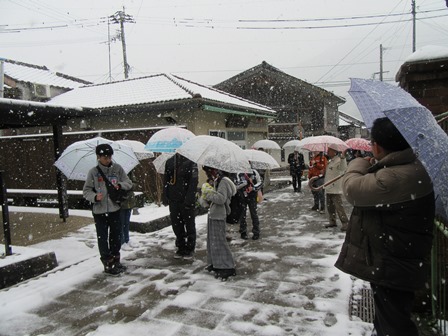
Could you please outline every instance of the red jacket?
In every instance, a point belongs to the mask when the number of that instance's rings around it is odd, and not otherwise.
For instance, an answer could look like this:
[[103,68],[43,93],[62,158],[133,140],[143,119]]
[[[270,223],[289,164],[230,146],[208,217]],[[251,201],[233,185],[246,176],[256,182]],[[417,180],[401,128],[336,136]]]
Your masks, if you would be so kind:
[[308,173],[308,177],[309,179],[313,177],[321,175],[324,176],[325,174],[326,167],[328,163],[328,161],[324,154],[319,153],[310,161],[310,165]]

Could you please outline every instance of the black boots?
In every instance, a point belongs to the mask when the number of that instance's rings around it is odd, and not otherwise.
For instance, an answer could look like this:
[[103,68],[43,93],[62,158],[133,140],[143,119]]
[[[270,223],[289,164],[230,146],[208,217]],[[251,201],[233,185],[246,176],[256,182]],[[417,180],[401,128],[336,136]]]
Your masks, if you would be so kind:
[[120,256],[115,256],[105,260],[101,260],[104,266],[104,272],[108,275],[114,276],[118,276],[122,273],[127,270],[126,266],[122,265],[120,262]]
[[232,269],[214,269],[215,273],[215,278],[218,278],[222,280],[222,281],[226,281],[230,276],[234,276],[236,275],[236,271],[235,268],[230,268]]

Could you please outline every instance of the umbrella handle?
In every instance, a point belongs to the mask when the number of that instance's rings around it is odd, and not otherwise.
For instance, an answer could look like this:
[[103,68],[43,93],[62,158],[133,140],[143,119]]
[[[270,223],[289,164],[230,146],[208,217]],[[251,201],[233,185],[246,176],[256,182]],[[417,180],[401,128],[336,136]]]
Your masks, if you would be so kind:
[[327,182],[322,185],[317,187],[313,187],[312,184],[317,177],[315,177],[311,178],[309,182],[309,186],[312,191],[318,191],[335,182],[341,178],[345,175],[345,173],[340,175],[339,175]]

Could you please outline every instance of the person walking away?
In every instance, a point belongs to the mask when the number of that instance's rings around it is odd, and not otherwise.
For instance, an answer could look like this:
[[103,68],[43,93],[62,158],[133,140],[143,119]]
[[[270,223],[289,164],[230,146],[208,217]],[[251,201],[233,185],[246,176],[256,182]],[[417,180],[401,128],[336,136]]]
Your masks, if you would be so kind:
[[294,191],[295,192],[301,192],[301,178],[305,169],[305,165],[304,158],[303,154],[296,150],[294,152],[289,154],[288,157],[288,162],[290,166],[290,174],[292,177],[292,183]]
[[230,201],[232,196],[236,194],[236,188],[234,183],[223,172],[211,167],[204,166],[203,168],[209,178],[213,178],[214,189],[207,191],[204,197],[210,204],[207,223],[207,271],[215,271],[215,277],[226,281],[228,277],[236,275],[235,262],[226,238],[226,218],[230,211]]
[[132,171],[128,175],[128,176],[132,182],[133,186],[131,190],[129,191],[126,199],[121,202],[120,219],[122,226],[122,237],[121,241],[122,245],[121,249],[126,251],[138,247],[138,244],[131,240],[130,239],[129,231],[130,221],[132,210],[136,205],[135,194],[133,190],[135,185],[135,177]]
[[[324,227],[326,228],[337,227],[336,220],[338,215],[341,222],[341,231],[347,231],[348,219],[342,203],[342,180],[339,179],[325,187],[326,203],[329,216],[329,223]],[[328,148],[328,155],[330,159],[327,165],[324,181],[326,183],[343,174],[347,168],[346,151],[344,151],[340,156],[336,145],[330,144]]]
[[385,336],[418,336],[418,331],[411,318],[411,313],[415,291],[429,285],[428,280],[430,272],[430,255],[435,212],[435,202],[432,182],[425,169],[406,141],[391,121],[387,118],[379,118],[374,121],[371,131],[372,150],[375,160],[364,158],[355,158],[348,166],[346,174],[342,179],[343,192],[347,200],[354,206],[343,245],[335,266],[344,272],[370,282],[375,306],[374,329],[372,335]]
[[[310,165],[308,173],[308,178],[310,181],[313,188],[321,187],[324,183],[324,177],[328,161],[326,157],[323,152],[318,152],[313,158],[310,162]],[[312,190],[313,200],[314,198],[314,204],[311,210],[316,210],[321,212],[322,214],[325,210],[325,192],[323,188],[316,190]]]
[[110,181],[116,189],[130,190],[132,187],[132,182],[126,174],[124,170],[119,164],[112,162],[113,148],[108,144],[100,144],[95,149],[98,161],[98,165],[89,170],[83,189],[83,194],[84,198],[93,204],[92,209],[96,229],[100,258],[106,274],[116,276],[125,271],[126,268],[120,263],[120,255],[122,226],[120,220],[120,205],[112,200],[107,189],[105,180],[102,174]]
[[169,206],[170,217],[173,231],[176,237],[175,245],[177,249],[174,256],[177,259],[182,258],[190,261],[193,257],[196,245],[195,206],[198,181],[198,169],[197,164],[177,153],[166,161],[164,179],[163,200],[163,204]]
[[239,220],[240,226],[239,231],[241,235],[241,238],[246,240],[248,239],[247,228],[247,209],[248,207],[251,216],[252,224],[252,232],[253,234],[252,239],[257,241],[260,237],[260,223],[258,213],[258,208],[257,195],[259,190],[261,190],[263,184],[263,180],[255,168],[251,173],[241,173],[238,175],[239,179],[236,187],[241,196],[242,203],[243,207],[241,212],[241,216]]

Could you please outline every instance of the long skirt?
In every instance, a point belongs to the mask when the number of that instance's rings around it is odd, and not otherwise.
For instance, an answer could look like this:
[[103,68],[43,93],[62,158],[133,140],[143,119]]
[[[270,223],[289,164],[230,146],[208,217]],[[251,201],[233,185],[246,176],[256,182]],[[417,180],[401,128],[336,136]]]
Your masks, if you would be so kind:
[[226,223],[224,219],[220,220],[212,219],[208,218],[208,222],[207,243],[207,263],[217,269],[230,269],[235,268],[235,263],[233,257],[226,239]]

